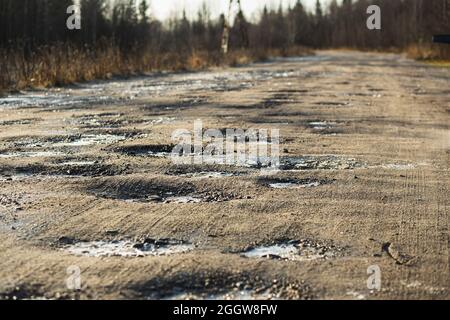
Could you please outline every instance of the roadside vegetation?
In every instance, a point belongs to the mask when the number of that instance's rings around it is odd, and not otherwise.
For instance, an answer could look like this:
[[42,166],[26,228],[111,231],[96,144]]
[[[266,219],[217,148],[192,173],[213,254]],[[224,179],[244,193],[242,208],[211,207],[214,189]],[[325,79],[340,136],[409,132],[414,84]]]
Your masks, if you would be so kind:
[[226,55],[221,54],[221,41],[226,17],[213,18],[207,5],[203,5],[195,18],[188,18],[184,12],[163,22],[153,18],[150,2],[146,0],[80,0],[82,30],[67,30],[66,25],[66,8],[73,4],[73,0],[34,0],[30,1],[1,0],[0,7],[0,91],[4,92],[39,87],[59,86],[84,81],[166,70],[195,70],[226,65],[235,65],[264,60],[271,56],[282,56],[310,54],[315,48],[347,48],[367,50],[401,51],[416,59],[445,61],[450,59],[450,46],[430,44],[431,36],[436,33],[450,33],[450,0],[411,0],[397,1],[381,0],[375,1],[382,9],[382,30],[367,30],[366,25],[368,5],[374,3],[364,0],[353,0],[333,1],[326,7],[318,0],[314,12],[307,11],[300,0],[293,7],[264,8],[258,17],[250,21],[242,10],[236,11],[230,31],[230,52]]

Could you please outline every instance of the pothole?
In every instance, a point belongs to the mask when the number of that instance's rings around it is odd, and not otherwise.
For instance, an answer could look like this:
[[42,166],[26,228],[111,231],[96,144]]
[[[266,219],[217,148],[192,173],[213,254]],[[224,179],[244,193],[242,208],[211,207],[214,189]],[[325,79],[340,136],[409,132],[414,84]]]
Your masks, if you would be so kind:
[[89,134],[87,135],[81,135],[67,138],[66,141],[60,142],[53,144],[53,147],[76,147],[89,146],[99,144],[113,144],[125,140],[126,138],[125,136],[109,134]]
[[362,168],[366,167],[366,165],[353,158],[345,158],[337,156],[304,156],[302,157],[285,157],[281,159],[281,163],[280,168],[283,170],[344,170]]
[[4,158],[8,159],[13,158],[45,158],[56,157],[65,155],[64,153],[56,151],[23,151],[19,150],[21,151],[4,152],[0,153],[0,158]]
[[315,121],[313,122],[309,122],[309,126],[314,129],[317,130],[321,130],[330,129],[337,125],[337,123],[336,122],[320,121]]
[[100,257],[133,257],[156,256],[163,256],[186,253],[194,250],[194,246],[186,242],[177,240],[169,239],[156,240],[152,239],[147,239],[143,242],[139,243],[128,241],[103,241],[79,242],[65,246],[63,249],[71,254],[79,256]]
[[157,119],[147,118],[149,117],[137,118],[130,116],[125,117],[125,115],[120,113],[105,113],[101,114],[91,114],[78,116],[74,116],[70,119],[64,120],[74,126],[78,128],[87,129],[95,129],[99,130],[104,129],[115,129],[122,128],[126,126],[142,124],[150,124],[152,125],[160,121],[163,123],[169,123],[168,118],[167,121],[163,118]]
[[5,126],[22,125],[28,125],[32,124],[41,120],[42,119],[36,118],[29,118],[25,119],[13,120],[8,120],[0,121],[0,126]]
[[321,102],[316,102],[315,105],[322,106],[349,106],[352,104],[349,102],[343,102],[325,101],[319,101]]
[[414,164],[407,163],[403,164],[386,164],[381,166],[386,169],[403,170],[411,170],[416,168],[416,165]]
[[170,157],[175,146],[173,145],[135,145],[131,146],[125,146],[113,149],[115,150],[113,151],[124,154],[131,156],[139,156],[162,157]]
[[343,250],[333,245],[330,245],[314,242],[310,240],[302,240],[298,241],[292,240],[291,241],[276,243],[272,245],[255,247],[240,254],[243,256],[249,258],[266,258],[279,260],[300,261],[307,261],[323,259],[325,260],[339,256]]
[[246,172],[240,171],[232,171],[223,166],[217,166],[197,165],[199,166],[191,165],[180,165],[166,170],[165,174],[173,176],[185,177],[189,178],[208,179],[232,177],[241,176],[246,174]]
[[210,301],[223,300],[229,301],[244,300],[278,300],[283,299],[281,292],[273,292],[269,289],[265,290],[240,290],[236,288],[227,292],[217,293],[184,293],[176,294],[172,296],[164,298],[167,300],[184,300],[188,301],[191,300],[195,301],[202,300]]
[[73,148],[105,144],[113,144],[127,139],[127,135],[101,134],[85,134],[83,135],[57,136],[47,137],[31,137],[14,139],[9,139],[8,143],[12,145],[7,149],[0,152],[0,158],[39,158],[54,157],[66,155],[66,148]]
[[329,184],[333,182],[332,180],[317,179],[311,178],[300,179],[290,178],[261,178],[258,182],[263,185],[275,189],[290,189],[307,188],[311,188],[318,187],[322,185]]
[[315,133],[317,133],[325,135],[336,135],[344,132],[343,129],[338,122],[324,121],[314,121],[308,123],[309,128]]
[[264,279],[258,276],[252,275],[246,273],[232,274],[223,270],[212,272],[181,272],[169,277],[159,277],[136,287],[135,290],[141,295],[148,299],[169,300],[289,300],[310,299],[312,296],[310,286],[301,281],[290,281],[286,279]]
[[222,202],[237,199],[244,199],[244,197],[234,193],[229,193],[222,190],[215,190],[209,187],[199,191],[193,184],[185,182],[166,182],[146,180],[130,180],[112,179],[114,180],[97,182],[88,187],[87,191],[100,198],[119,200],[132,202],[153,203],[173,203],[184,204],[206,202]]
[[75,176],[84,177],[107,176],[113,176],[123,174],[129,172],[129,168],[128,165],[111,165],[88,161],[69,161],[53,165],[44,165],[34,164],[21,167],[14,167],[4,170],[7,175],[14,176],[27,176],[27,177],[40,175],[41,176]]

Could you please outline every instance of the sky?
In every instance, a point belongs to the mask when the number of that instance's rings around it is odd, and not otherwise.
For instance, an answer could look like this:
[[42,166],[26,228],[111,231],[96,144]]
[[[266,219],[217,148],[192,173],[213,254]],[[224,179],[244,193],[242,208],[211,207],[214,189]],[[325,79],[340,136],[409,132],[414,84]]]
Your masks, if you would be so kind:
[[[195,17],[198,10],[205,1],[210,8],[213,18],[219,16],[220,14],[228,11],[228,0],[151,0],[151,7],[152,15],[160,20],[164,20],[176,14],[180,14],[185,7],[188,17]],[[265,4],[270,8],[278,8],[279,4],[282,3],[283,7],[287,8],[289,4],[293,5],[298,0],[241,0],[241,4],[244,12],[249,19],[251,19],[262,10]],[[316,0],[301,0],[305,7],[312,9],[314,7]],[[322,4],[328,2],[328,0],[322,0]]]

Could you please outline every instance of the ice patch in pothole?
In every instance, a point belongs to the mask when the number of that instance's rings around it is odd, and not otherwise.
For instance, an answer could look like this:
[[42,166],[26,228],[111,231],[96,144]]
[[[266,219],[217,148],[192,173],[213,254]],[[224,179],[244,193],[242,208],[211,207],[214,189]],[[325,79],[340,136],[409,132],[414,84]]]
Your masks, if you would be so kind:
[[85,166],[94,165],[97,163],[94,161],[69,161],[67,162],[63,162],[58,164],[58,165],[63,166]]
[[271,183],[270,182],[269,187],[276,189],[288,189],[305,188],[309,188],[316,187],[320,186],[321,183],[318,181],[314,182],[312,182],[303,184],[293,183],[295,182],[276,183]]
[[126,137],[118,135],[105,134],[101,134],[97,135],[91,134],[93,135],[83,135],[77,138],[71,139],[67,141],[59,142],[52,145],[55,147],[78,147],[94,145],[99,144],[110,144],[122,141],[126,139]]
[[237,300],[271,300],[280,299],[279,295],[274,294],[267,290],[261,292],[252,290],[235,290],[224,293],[210,294],[203,294],[205,295],[190,293],[182,293],[171,296],[164,300],[192,300],[196,301],[203,300],[209,301],[224,300],[228,301]]
[[362,163],[357,160],[353,158],[347,158],[336,156],[305,156],[301,157],[286,157],[281,159],[281,163],[280,168],[283,170],[348,170],[353,169],[362,168],[366,167],[366,164]]
[[50,157],[55,157],[64,155],[65,154],[61,152],[51,151],[13,151],[15,152],[0,153],[0,158],[38,158],[43,157],[41,158]]
[[150,239],[140,243],[136,243],[129,241],[104,241],[80,242],[66,246],[64,250],[74,255],[80,256],[99,257],[131,257],[158,256],[163,256],[186,253],[193,250],[194,246],[191,244],[176,240],[154,240]]
[[311,156],[289,157],[281,157],[280,159],[269,157],[255,157],[246,159],[246,160],[243,166],[246,167],[262,169],[267,168],[273,170],[291,171],[314,170],[348,170],[352,169],[365,168],[366,164],[359,161],[353,158],[348,158],[331,155],[326,155],[322,156]]
[[412,164],[386,164],[382,166],[382,167],[386,169],[403,170],[411,170],[416,168],[416,165]]
[[346,294],[346,295],[351,296],[356,300],[366,300],[366,296],[358,292],[354,291],[348,291]]
[[163,202],[166,203],[176,203],[180,204],[195,203],[199,203],[203,201],[203,199],[201,198],[197,198],[189,196],[183,196],[179,197],[170,197],[166,198]]
[[324,245],[314,243],[308,240],[304,240],[300,241],[292,241],[265,246],[256,247],[242,253],[241,255],[248,258],[264,258],[294,261],[309,261],[323,259],[327,259],[336,257],[341,249],[334,246]]
[[152,125],[166,124],[171,123],[177,120],[176,119],[175,117],[162,117],[160,118],[151,120],[149,123]]
[[322,179],[321,180],[312,178],[297,179],[293,178],[277,178],[263,177],[258,179],[258,183],[265,186],[276,189],[289,189],[310,188],[319,187],[319,186],[332,183],[334,182],[334,180]]
[[237,173],[226,172],[214,171],[204,171],[206,172],[201,172],[191,173],[181,174],[180,176],[188,177],[193,178],[215,178],[232,177],[238,175]]
[[331,129],[338,124],[335,122],[322,121],[318,121],[316,122],[310,122],[309,124],[313,129],[318,130],[322,130]]

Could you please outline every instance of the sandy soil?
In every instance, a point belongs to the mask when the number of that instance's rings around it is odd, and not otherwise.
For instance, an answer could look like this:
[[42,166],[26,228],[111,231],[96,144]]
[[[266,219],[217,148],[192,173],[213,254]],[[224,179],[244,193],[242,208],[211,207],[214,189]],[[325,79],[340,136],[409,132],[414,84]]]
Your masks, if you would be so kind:
[[[316,57],[284,59],[238,68],[195,73],[160,74],[128,80],[93,83],[66,88],[32,92],[0,99],[0,297],[33,299],[78,298],[124,299],[221,298],[342,299],[450,299],[449,277],[450,139],[450,69],[431,67],[396,55],[347,52],[319,52]],[[257,168],[228,166],[176,166],[163,154],[172,147],[171,134],[176,128],[192,129],[195,119],[202,119],[205,128],[280,128],[282,157],[302,163],[300,167],[288,166],[270,177]],[[379,266],[381,273],[381,290],[368,289],[369,266]],[[81,289],[73,291],[66,286],[74,266],[81,270]]]

